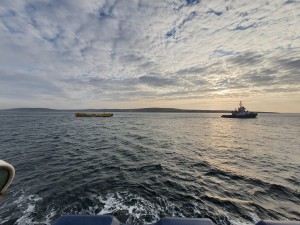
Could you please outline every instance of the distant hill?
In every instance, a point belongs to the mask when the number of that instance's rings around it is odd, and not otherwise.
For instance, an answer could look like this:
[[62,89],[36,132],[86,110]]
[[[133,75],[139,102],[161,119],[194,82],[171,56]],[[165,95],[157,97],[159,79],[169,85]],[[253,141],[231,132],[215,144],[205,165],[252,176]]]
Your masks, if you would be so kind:
[[227,113],[231,111],[227,110],[190,110],[171,108],[147,108],[127,109],[80,109],[62,110],[58,109],[42,108],[14,108],[10,109],[6,109],[1,111],[9,111],[30,112],[58,112],[62,111],[79,112],[155,112],[164,113],[162,112],[171,113],[169,112],[176,113]]
[[[2,111],[9,111],[28,112],[60,112],[64,111],[71,112],[139,112],[168,113],[229,113],[232,111],[230,110],[189,110],[185,109],[169,108],[159,108],[153,107],[155,108],[147,108],[127,109],[77,109],[63,110],[59,109],[41,108],[17,108],[1,110]],[[261,113],[275,113],[273,112],[258,112]]]
[[228,110],[188,110],[184,109],[170,108],[137,108],[139,109],[116,109],[113,111],[115,109],[110,109],[112,110],[110,111],[116,112],[119,110],[121,111],[119,112],[158,112],[162,113],[165,112],[170,113],[168,112],[177,113],[222,113],[231,112]]
[[30,112],[35,111],[46,112],[51,111],[51,112],[55,111],[59,111],[59,110],[47,108],[14,108],[10,109],[5,109],[0,111],[13,111],[28,112],[26,111]]

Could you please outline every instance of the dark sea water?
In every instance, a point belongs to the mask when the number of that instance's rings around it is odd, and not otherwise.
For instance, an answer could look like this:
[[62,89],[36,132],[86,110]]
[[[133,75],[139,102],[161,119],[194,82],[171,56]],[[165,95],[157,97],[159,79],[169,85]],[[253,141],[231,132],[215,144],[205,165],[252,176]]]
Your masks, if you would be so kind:
[[137,224],[153,222],[164,216],[210,218],[217,224],[253,224],[261,219],[290,220],[300,220],[300,114],[259,114],[257,119],[232,119],[220,118],[220,114],[133,113],[115,113],[113,118],[76,118],[72,112],[43,113],[39,112],[2,112],[0,114],[0,158],[14,165],[16,170],[16,176],[4,200],[0,204],[0,224],[51,224],[62,214],[108,214],[116,216],[121,222]]

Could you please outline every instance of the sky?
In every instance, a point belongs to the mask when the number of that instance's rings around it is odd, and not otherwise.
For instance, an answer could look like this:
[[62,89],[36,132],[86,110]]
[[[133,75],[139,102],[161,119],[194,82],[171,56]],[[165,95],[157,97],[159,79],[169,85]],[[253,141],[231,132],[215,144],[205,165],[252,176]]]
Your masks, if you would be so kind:
[[166,0],[162,1],[148,0],[0,0],[0,109],[20,107],[39,107],[61,109],[167,107],[187,109],[233,109],[237,107],[241,99],[249,111],[300,112],[300,0]]

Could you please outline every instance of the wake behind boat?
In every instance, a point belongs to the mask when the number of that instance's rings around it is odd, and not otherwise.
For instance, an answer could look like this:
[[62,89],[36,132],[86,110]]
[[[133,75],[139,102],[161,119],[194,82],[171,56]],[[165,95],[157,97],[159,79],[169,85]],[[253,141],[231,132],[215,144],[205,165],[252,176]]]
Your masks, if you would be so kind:
[[258,113],[252,112],[247,111],[245,107],[243,106],[241,101],[240,100],[240,105],[238,109],[236,109],[230,113],[232,113],[232,115],[223,115],[220,117],[227,118],[256,118],[257,114]]

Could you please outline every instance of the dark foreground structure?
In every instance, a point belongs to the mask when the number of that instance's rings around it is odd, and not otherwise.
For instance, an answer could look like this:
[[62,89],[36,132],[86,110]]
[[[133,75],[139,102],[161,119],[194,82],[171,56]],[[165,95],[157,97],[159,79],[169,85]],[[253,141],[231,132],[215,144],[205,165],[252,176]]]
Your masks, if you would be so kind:
[[[125,225],[121,223],[114,217],[112,216],[81,216],[69,215],[67,216],[62,216],[52,225]],[[210,219],[194,218],[173,218],[165,217],[167,218],[163,218],[155,223],[151,224],[154,225],[215,225]],[[300,221],[265,221],[263,220],[259,222],[255,225],[300,225]]]

